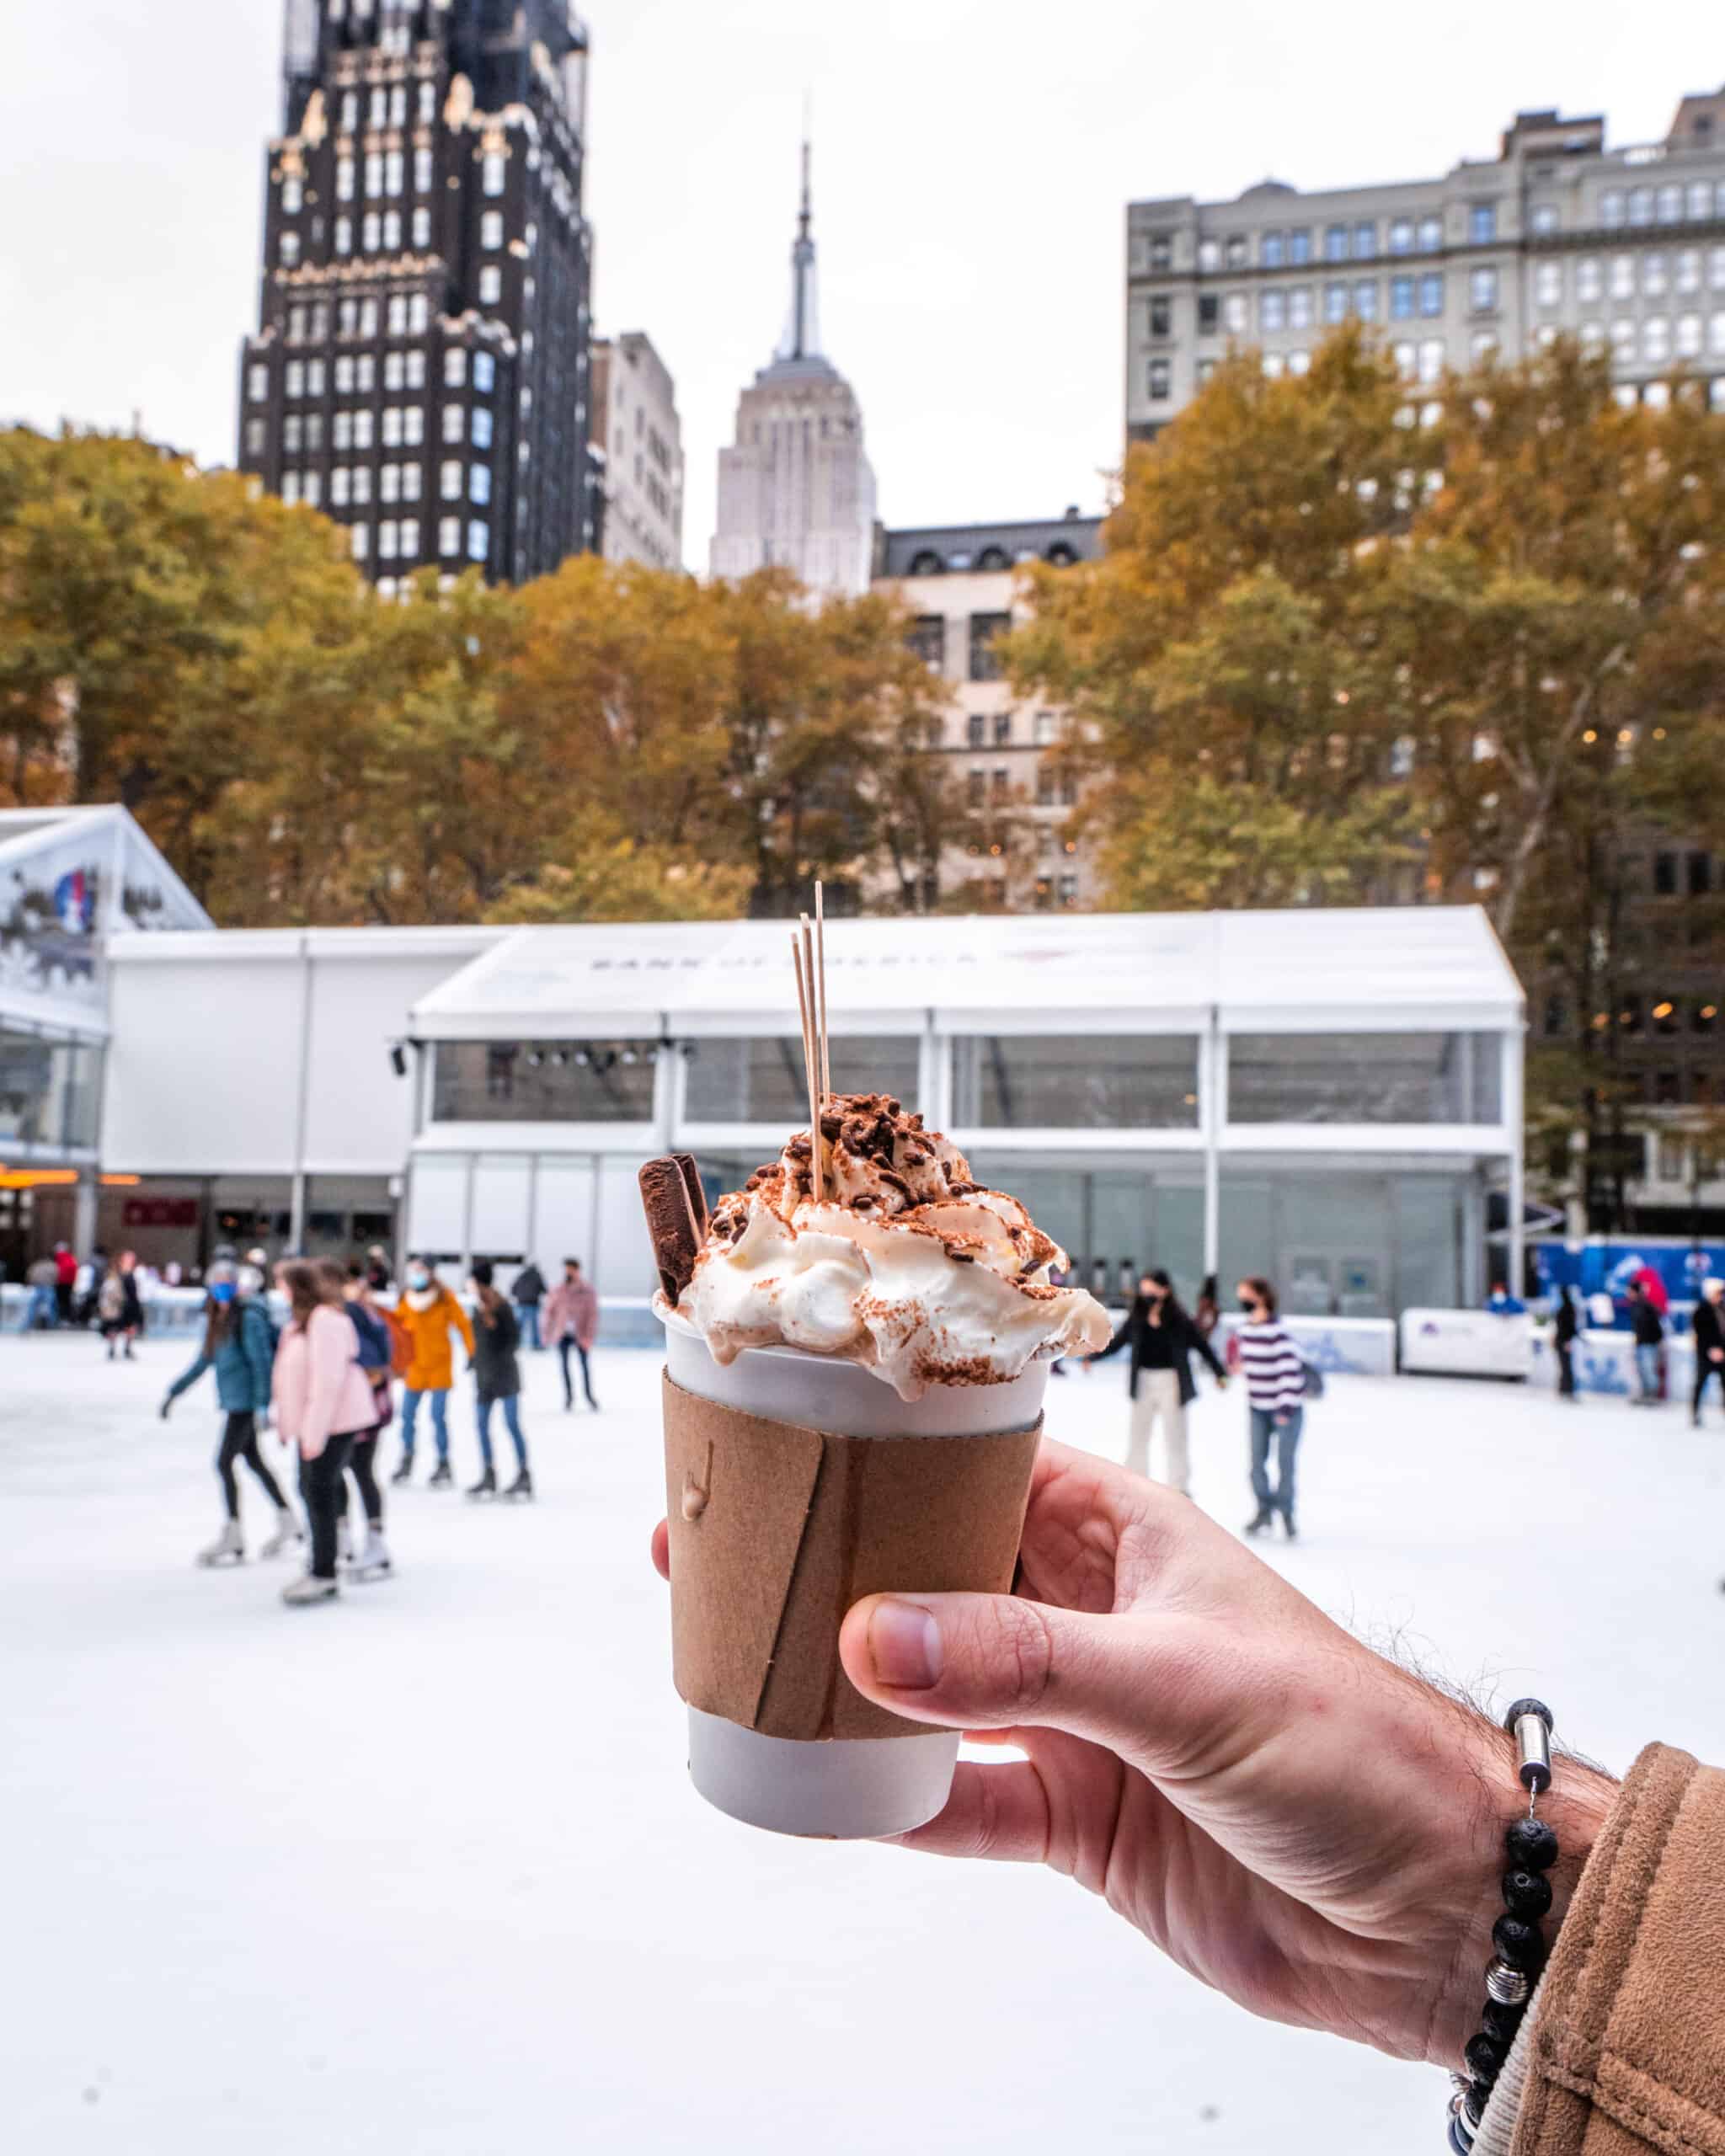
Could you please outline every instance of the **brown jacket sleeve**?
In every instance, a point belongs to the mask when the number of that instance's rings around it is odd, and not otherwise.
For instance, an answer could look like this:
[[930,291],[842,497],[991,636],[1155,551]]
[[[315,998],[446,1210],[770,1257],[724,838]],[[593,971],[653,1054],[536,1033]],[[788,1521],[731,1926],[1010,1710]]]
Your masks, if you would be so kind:
[[1725,2156],[1725,1772],[1702,1767],[1686,1753],[1655,1744],[1638,1758],[1591,1855],[1560,1934],[1543,1985],[1527,2079],[1512,2146],[1515,2156]]

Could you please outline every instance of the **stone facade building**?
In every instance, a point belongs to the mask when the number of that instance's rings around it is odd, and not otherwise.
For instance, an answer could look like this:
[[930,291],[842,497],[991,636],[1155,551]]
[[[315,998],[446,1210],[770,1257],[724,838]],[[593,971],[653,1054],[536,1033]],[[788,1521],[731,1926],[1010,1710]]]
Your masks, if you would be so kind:
[[287,0],[284,131],[269,147],[258,332],[245,339],[241,367],[238,464],[285,499],[311,504],[349,528],[354,562],[387,593],[413,572],[434,565],[447,576],[478,565],[489,579],[521,582],[595,544],[600,504],[588,450],[590,234],[582,212],[587,35],[567,0]]
[[645,334],[633,332],[593,344],[592,445],[601,469],[605,504],[601,552],[608,562],[638,561],[668,571],[682,568],[684,460],[674,379]]
[[1126,430],[1129,440],[1150,440],[1188,402],[1230,345],[1259,347],[1269,372],[1300,374],[1327,329],[1355,318],[1378,326],[1411,383],[1428,384],[1493,350],[1512,359],[1565,331],[1609,350],[1625,398],[1665,394],[1660,378],[1680,360],[1708,380],[1715,406],[1725,409],[1725,91],[1683,99],[1666,139],[1653,145],[1608,149],[1602,116],[1564,120],[1553,111],[1520,113],[1503,136],[1496,159],[1461,162],[1441,177],[1309,193],[1268,179],[1226,202],[1167,198],[1130,204],[1126,221]]
[[875,480],[865,451],[862,410],[855,392],[820,350],[807,145],[798,233],[792,253],[792,295],[786,327],[774,358],[739,398],[734,443],[719,451],[718,521],[709,563],[713,576],[735,579],[772,564],[790,568],[813,592],[858,595],[868,588],[875,515]]
[[1081,843],[1065,830],[1076,798],[1073,785],[1052,754],[1064,739],[1065,713],[1015,699],[993,648],[996,638],[1028,616],[1017,581],[1023,565],[1039,559],[1060,568],[1100,555],[1102,520],[1071,510],[1060,520],[886,531],[878,536],[875,587],[901,600],[913,614],[912,640],[928,666],[948,683],[953,703],[930,751],[950,760],[959,771],[973,832],[956,845],[942,880],[953,887],[972,881],[987,905],[1014,909],[1072,910],[1095,903],[1094,872]]

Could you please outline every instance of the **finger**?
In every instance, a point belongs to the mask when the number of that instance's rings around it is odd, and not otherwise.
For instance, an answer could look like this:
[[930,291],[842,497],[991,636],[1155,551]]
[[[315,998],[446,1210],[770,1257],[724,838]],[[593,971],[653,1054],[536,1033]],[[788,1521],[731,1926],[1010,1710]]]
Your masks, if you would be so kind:
[[668,1523],[662,1519],[653,1530],[650,1546],[653,1564],[661,1577],[668,1581],[670,1577],[670,1561]]
[[923,1853],[960,1858],[1034,1863],[1046,1860],[1050,1838],[1050,1812],[1047,1791],[1038,1769],[1030,1763],[988,1764],[959,1763],[948,1803],[937,1817],[907,1833],[887,1838],[901,1846]]
[[839,1643],[844,1668],[858,1691],[908,1719],[969,1728],[1035,1725],[1067,1731],[1135,1758],[1142,1756],[1144,1732],[1158,1687],[1157,1628],[1125,1618],[1060,1609],[1012,1595],[937,1594],[868,1597],[846,1613]]

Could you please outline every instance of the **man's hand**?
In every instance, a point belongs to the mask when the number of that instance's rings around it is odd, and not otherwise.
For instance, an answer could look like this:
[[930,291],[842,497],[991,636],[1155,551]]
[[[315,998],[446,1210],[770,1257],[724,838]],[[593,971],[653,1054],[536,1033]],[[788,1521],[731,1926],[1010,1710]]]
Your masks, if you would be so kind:
[[[908,1848],[948,1855],[1045,1863],[1089,1887],[1184,1968],[1265,2017],[1345,2035],[1396,2056],[1455,2066],[1476,2025],[1500,1892],[1503,1828],[1519,1812],[1512,1742],[1500,1729],[1363,1646],[1186,1500],[1086,1454],[1045,1444],[1034,1473],[1017,1593],[871,1596],[848,1611],[840,1637],[844,1669],[862,1693],[910,1719],[985,1733],[1022,1749],[1022,1762],[959,1764],[948,1805],[933,1822],[896,1839]],[[1613,1797],[1609,1779],[1566,1761],[1543,1809],[1562,1840],[1551,1936]],[[668,1550],[661,1523],[653,1555],[665,1572]]]

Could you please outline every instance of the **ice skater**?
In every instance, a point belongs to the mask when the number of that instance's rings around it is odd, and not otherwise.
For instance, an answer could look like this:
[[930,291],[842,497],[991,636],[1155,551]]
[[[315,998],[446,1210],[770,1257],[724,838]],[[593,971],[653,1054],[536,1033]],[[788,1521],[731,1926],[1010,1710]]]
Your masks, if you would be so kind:
[[1227,1375],[1206,1339],[1178,1299],[1168,1273],[1158,1267],[1141,1274],[1129,1314],[1108,1344],[1092,1360],[1098,1362],[1130,1346],[1129,1385],[1130,1415],[1125,1464],[1130,1472],[1148,1476],[1151,1438],[1158,1421],[1162,1426],[1167,1472],[1161,1479],[1183,1494],[1190,1495],[1187,1411],[1197,1394],[1189,1360],[1194,1352],[1207,1363],[1222,1389]]
[[1722,1311],[1722,1303],[1725,1303],[1725,1280],[1712,1276],[1704,1279],[1701,1299],[1697,1302],[1692,1321],[1695,1340],[1696,1369],[1691,1407],[1692,1425],[1701,1427],[1703,1397],[1709,1382],[1719,1378],[1722,1395],[1725,1396],[1725,1311]]
[[168,1420],[175,1401],[212,1369],[224,1422],[215,1465],[226,1505],[227,1522],[216,1540],[198,1554],[197,1562],[205,1566],[243,1563],[245,1553],[236,1465],[243,1460],[275,1508],[275,1525],[259,1553],[269,1559],[303,1541],[303,1533],[259,1448],[259,1417],[268,1417],[275,1345],[275,1331],[262,1302],[238,1290],[238,1267],[230,1262],[216,1262],[209,1269],[203,1339],[196,1359],[170,1385],[160,1405],[160,1419]]
[[[1253,1275],[1239,1281],[1237,1292],[1244,1321],[1233,1334],[1250,1403],[1250,1478],[1258,1508],[1243,1531],[1252,1537],[1273,1526],[1279,1513],[1289,1540],[1295,1539],[1295,1465],[1303,1424],[1306,1370],[1298,1347],[1278,1320],[1276,1293],[1269,1282]],[[1268,1472],[1272,1445],[1276,1452],[1277,1479],[1273,1487]]]
[[1566,1284],[1560,1288],[1555,1316],[1554,1337],[1558,1368],[1558,1395],[1573,1402],[1578,1400],[1574,1365],[1574,1351],[1581,1330],[1580,1312],[1572,1288]]
[[540,1306],[546,1294],[546,1282],[536,1262],[531,1259],[515,1278],[510,1289],[522,1343],[537,1352],[546,1345],[541,1332]]
[[476,1380],[477,1429],[482,1457],[482,1476],[467,1494],[475,1499],[499,1495],[490,1433],[492,1410],[499,1406],[515,1452],[519,1469],[515,1481],[500,1493],[508,1499],[531,1499],[534,1493],[520,1413],[519,1326],[512,1305],[494,1286],[494,1267],[487,1259],[474,1260],[471,1278],[476,1303],[473,1365]]
[[407,1267],[405,1292],[398,1302],[395,1318],[407,1336],[409,1356],[404,1370],[402,1421],[403,1454],[391,1481],[404,1484],[412,1476],[418,1417],[421,1400],[427,1396],[438,1462],[430,1478],[431,1487],[452,1485],[447,1415],[448,1396],[453,1380],[452,1333],[464,1343],[471,1367],[474,1352],[473,1329],[459,1300],[434,1275],[424,1257],[414,1257]]
[[134,1359],[134,1342],[143,1328],[144,1321],[135,1253],[123,1251],[106,1271],[98,1291],[97,1305],[100,1334],[106,1343],[107,1359],[116,1359],[116,1342],[122,1344],[124,1359]]
[[354,1438],[346,1464],[364,1512],[365,1539],[357,1550],[350,1550],[347,1540],[348,1497],[345,1477],[341,1485],[339,1557],[350,1579],[374,1582],[391,1576],[393,1566],[384,1534],[384,1506],[375,1470],[377,1446],[382,1430],[393,1418],[392,1372],[395,1338],[387,1312],[374,1303],[366,1267],[354,1260],[344,1270],[329,1262],[326,1267],[344,1301],[355,1334],[358,1361],[372,1390],[375,1422]]
[[311,1529],[311,1561],[308,1572],[283,1590],[283,1600],[291,1606],[306,1606],[338,1597],[337,1557],[344,1469],[354,1439],[372,1429],[376,1411],[371,1384],[357,1358],[355,1330],[343,1304],[338,1278],[331,1269],[304,1261],[291,1261],[277,1269],[277,1281],[289,1299],[292,1316],[275,1354],[271,1402],[277,1430],[300,1454],[300,1486]]
[[1659,1310],[1642,1284],[1638,1280],[1631,1283],[1628,1295],[1638,1387],[1634,1404],[1657,1406],[1663,1396],[1662,1348],[1665,1331]]
[[579,1357],[583,1392],[589,1409],[597,1412],[599,1406],[593,1391],[590,1358],[598,1327],[599,1300],[596,1291],[584,1276],[579,1259],[567,1257],[563,1262],[563,1278],[548,1295],[545,1313],[546,1344],[556,1346],[559,1356],[566,1412],[574,1411],[574,1397],[570,1369],[571,1350]]

